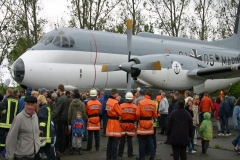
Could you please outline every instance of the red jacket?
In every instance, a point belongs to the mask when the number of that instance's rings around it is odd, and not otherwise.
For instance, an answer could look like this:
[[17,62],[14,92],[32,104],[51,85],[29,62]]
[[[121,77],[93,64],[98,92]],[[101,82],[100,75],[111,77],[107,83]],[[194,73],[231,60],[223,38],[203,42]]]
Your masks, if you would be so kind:
[[215,118],[216,120],[220,120],[219,116],[218,115],[220,103],[214,103],[213,106],[212,111],[215,112]]
[[209,112],[210,114],[211,109],[213,106],[212,100],[207,96],[204,96],[201,101],[200,106],[200,111],[203,112]]

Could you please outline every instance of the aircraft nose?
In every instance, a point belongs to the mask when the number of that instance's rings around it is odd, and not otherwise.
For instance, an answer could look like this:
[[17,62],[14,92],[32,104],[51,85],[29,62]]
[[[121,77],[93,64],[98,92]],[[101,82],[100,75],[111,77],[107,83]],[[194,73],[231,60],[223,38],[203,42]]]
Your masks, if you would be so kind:
[[20,58],[13,64],[12,69],[12,74],[13,78],[17,83],[21,83],[23,81],[25,73],[25,66],[23,60]]

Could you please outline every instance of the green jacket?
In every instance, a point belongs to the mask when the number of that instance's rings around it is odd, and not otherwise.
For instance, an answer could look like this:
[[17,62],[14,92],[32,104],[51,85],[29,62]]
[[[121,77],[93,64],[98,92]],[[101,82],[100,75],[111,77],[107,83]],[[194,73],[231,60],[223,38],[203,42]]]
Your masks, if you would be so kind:
[[74,99],[71,103],[69,107],[68,114],[68,124],[72,124],[73,122],[76,118],[76,112],[78,111],[82,112],[82,118],[84,121],[85,123],[87,120],[86,112],[85,108],[85,104],[79,99]]
[[204,118],[204,119],[200,126],[198,130],[198,132],[200,135],[202,139],[207,140],[212,140],[213,134],[213,128],[211,120],[210,122],[210,117],[211,117],[210,113],[207,112],[203,114]]

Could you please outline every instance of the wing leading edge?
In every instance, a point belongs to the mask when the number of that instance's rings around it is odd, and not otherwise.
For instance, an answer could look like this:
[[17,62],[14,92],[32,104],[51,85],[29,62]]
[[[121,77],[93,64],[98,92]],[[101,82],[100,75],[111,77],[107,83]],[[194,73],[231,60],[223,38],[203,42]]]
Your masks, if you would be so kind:
[[220,79],[231,78],[240,77],[240,64],[233,64],[235,65],[230,65],[218,67],[212,67],[199,69],[195,69],[188,71],[187,75],[190,77],[200,79]]

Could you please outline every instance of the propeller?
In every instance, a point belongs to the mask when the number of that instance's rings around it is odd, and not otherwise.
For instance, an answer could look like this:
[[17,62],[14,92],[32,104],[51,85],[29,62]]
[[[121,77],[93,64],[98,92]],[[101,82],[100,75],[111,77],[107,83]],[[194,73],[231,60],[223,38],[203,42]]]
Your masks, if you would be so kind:
[[[128,64],[126,64],[128,68],[130,68],[132,67],[128,65],[133,65],[133,63],[130,63],[131,54],[131,50],[132,36],[132,21],[133,20],[129,19],[127,21],[127,38],[128,54]],[[131,70],[129,71],[127,71],[127,92],[130,92],[131,90]],[[123,64],[118,67],[121,68],[123,70],[124,70],[123,67],[124,65]]]
[[141,72],[141,70],[161,70],[161,65],[160,61],[156,61],[156,59],[154,58],[143,56],[136,58],[131,59],[131,52],[132,34],[132,21],[133,20],[129,19],[127,21],[127,38],[128,56],[128,61],[117,65],[115,64],[107,65],[103,65],[102,68],[101,72],[107,72],[118,71],[122,71],[120,70],[127,72],[127,92],[130,92],[131,90],[131,78],[134,77],[134,78],[139,76]]

